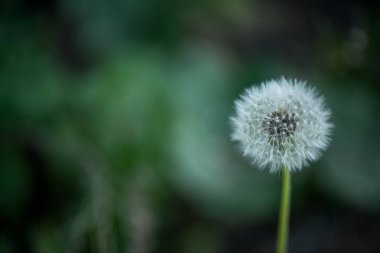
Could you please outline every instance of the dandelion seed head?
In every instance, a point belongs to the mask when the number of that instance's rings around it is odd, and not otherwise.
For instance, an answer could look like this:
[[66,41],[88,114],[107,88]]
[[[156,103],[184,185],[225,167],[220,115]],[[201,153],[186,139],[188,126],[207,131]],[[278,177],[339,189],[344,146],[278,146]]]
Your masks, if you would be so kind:
[[253,86],[245,90],[245,91],[235,103],[236,114],[231,118],[232,128],[233,128],[231,139],[239,143],[244,155],[250,158],[251,162],[261,168],[269,168],[272,173],[278,171],[286,166],[292,171],[299,170],[320,157],[322,151],[326,149],[330,141],[331,130],[333,126],[330,122],[330,110],[326,108],[324,98],[318,95],[315,89],[308,87],[305,82],[283,78],[262,83],[259,87]]

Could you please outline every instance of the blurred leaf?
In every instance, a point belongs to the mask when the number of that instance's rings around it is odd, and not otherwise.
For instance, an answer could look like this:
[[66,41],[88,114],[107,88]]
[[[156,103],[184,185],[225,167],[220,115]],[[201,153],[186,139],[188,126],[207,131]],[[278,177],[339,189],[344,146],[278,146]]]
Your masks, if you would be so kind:
[[377,143],[378,138],[373,136],[377,123],[375,108],[375,99],[371,93],[366,89],[364,85],[354,84],[351,87],[349,82],[345,82],[345,89],[335,89],[331,87],[327,91],[328,100],[332,107],[335,127],[333,134],[333,142],[324,159],[325,164],[318,173],[316,181],[321,183],[321,190],[328,196],[332,196],[348,204],[371,210],[380,208],[380,186],[378,183],[380,179],[380,164],[376,158],[380,152]]
[[231,220],[258,219],[267,218],[273,215],[278,193],[277,178],[264,173],[260,174],[245,161],[244,165],[236,160],[243,160],[238,151],[231,148],[232,144],[229,137],[229,113],[233,102],[225,103],[231,86],[231,74],[228,70],[229,63],[222,55],[211,50],[206,51],[194,49],[184,56],[183,63],[177,64],[184,67],[176,71],[176,81],[177,85],[174,100],[176,111],[175,129],[172,138],[172,151],[176,166],[171,175],[178,188],[197,206],[210,215],[216,216],[224,220]]

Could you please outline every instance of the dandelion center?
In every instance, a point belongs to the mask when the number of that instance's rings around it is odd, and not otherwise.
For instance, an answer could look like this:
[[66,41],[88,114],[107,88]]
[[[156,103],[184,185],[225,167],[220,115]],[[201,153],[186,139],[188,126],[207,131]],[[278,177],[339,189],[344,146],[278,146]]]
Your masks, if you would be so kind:
[[298,119],[295,113],[290,113],[286,111],[274,111],[264,119],[263,124],[263,126],[266,132],[272,137],[280,137],[278,138],[292,136],[297,128],[298,120]]

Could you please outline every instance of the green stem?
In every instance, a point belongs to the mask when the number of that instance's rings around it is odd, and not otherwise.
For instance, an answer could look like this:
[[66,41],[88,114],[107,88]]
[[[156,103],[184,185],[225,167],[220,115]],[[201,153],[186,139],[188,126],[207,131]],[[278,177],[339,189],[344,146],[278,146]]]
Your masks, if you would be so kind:
[[281,207],[279,217],[278,237],[277,240],[277,253],[286,253],[288,248],[288,240],[289,222],[290,210],[291,188],[291,177],[289,169],[286,166],[283,171],[282,189],[281,202]]

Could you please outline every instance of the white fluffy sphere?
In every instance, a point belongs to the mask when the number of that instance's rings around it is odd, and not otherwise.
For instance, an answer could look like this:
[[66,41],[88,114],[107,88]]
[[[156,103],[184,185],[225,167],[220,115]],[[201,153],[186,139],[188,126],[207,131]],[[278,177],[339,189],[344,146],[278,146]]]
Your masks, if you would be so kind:
[[260,87],[253,86],[245,90],[245,91],[235,103],[236,114],[231,119],[233,129],[232,136],[232,140],[239,142],[244,155],[250,158],[252,163],[262,168],[269,168],[271,172],[275,172],[286,167],[292,171],[299,170],[313,161],[317,160],[320,156],[322,151],[326,149],[329,143],[331,131],[333,125],[329,122],[331,113],[325,106],[324,99],[315,92],[315,90],[306,86],[305,82],[282,78],[262,83]]

